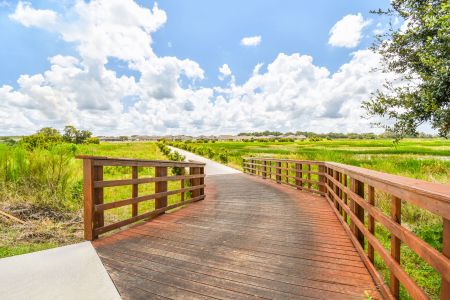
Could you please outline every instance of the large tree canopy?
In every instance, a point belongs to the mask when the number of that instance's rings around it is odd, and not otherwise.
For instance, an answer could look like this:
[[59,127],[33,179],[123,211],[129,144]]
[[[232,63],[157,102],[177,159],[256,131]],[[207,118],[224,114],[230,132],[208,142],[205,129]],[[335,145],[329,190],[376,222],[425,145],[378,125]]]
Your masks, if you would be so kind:
[[449,137],[450,131],[450,112],[449,108],[450,94],[450,0],[392,0],[392,8],[387,11],[376,10],[375,14],[386,14],[394,18],[399,17],[405,20],[404,24],[396,29],[392,24],[388,33],[380,36],[372,49],[381,54],[383,61],[383,67],[386,72],[393,72],[400,75],[404,84],[400,85],[393,82],[386,82],[385,89],[377,91],[372,98],[363,104],[370,116],[380,116],[394,120],[394,125],[387,127],[400,137],[412,134],[417,134],[417,127],[422,124],[428,122],[444,137]]

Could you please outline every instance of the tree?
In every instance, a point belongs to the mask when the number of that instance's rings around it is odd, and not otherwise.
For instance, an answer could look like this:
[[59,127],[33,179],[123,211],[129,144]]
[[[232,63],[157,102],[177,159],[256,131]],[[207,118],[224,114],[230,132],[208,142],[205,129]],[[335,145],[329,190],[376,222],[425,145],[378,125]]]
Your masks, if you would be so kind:
[[92,132],[91,132],[87,130],[79,130],[73,126],[71,125],[67,125],[64,129],[64,133],[63,137],[65,142],[69,143],[80,144],[86,143],[92,136]]
[[75,127],[71,125],[67,125],[64,129],[64,133],[63,137],[65,142],[70,143],[76,143],[77,135],[78,131]]
[[86,142],[86,140],[87,140],[92,137],[92,132],[91,132],[87,130],[78,130],[76,136],[76,144],[82,144]]
[[385,71],[399,74],[406,85],[399,86],[392,82],[386,82],[384,91],[378,90],[370,100],[364,102],[363,106],[367,111],[369,116],[379,116],[386,117],[394,121],[394,125],[384,127],[394,133],[398,139],[406,135],[417,135],[417,127],[423,123],[430,122],[433,128],[438,130],[440,136],[448,137],[450,132],[450,111],[449,107],[450,95],[450,2],[446,0],[391,0],[392,9],[385,11],[379,10],[372,13],[402,18],[406,21],[402,27],[396,29],[392,24],[388,33],[378,36],[377,42],[373,45],[373,50],[382,55],[382,66]]
[[35,134],[40,134],[44,136],[51,137],[57,137],[59,139],[61,136],[60,132],[56,129],[49,127],[45,127],[41,129]]
[[57,129],[46,127],[41,129],[34,134],[27,136],[23,137],[20,142],[22,144],[27,148],[31,150],[37,148],[47,148],[54,144],[60,143],[63,139],[63,138]]

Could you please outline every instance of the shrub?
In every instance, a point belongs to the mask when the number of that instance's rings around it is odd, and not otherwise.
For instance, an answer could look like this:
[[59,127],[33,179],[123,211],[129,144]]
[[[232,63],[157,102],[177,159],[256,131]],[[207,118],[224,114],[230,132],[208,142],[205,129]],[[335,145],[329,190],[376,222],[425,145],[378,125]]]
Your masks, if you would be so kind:
[[313,142],[317,142],[322,141],[322,138],[318,137],[311,137],[310,136],[309,141]]
[[63,139],[62,135],[55,129],[49,127],[45,127],[40,130],[34,134],[28,136],[24,136],[20,141],[20,144],[28,150],[32,150],[38,148],[49,148],[56,144],[61,143]]
[[213,159],[216,154],[211,148],[207,148],[206,153],[207,151],[206,155],[207,153],[208,158]]
[[100,139],[96,137],[92,137],[88,138],[85,142],[84,140],[84,144],[100,144]]
[[228,163],[229,159],[228,161],[228,153],[225,151],[221,152],[220,151],[218,158],[219,156],[219,159],[221,163],[226,163],[224,164]]

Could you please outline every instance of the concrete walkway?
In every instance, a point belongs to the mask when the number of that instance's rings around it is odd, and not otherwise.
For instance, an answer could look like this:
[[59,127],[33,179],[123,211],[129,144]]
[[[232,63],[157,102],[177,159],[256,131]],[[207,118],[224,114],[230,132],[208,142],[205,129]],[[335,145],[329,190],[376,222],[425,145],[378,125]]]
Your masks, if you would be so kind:
[[180,153],[182,155],[186,157],[186,160],[193,160],[204,163],[206,164],[205,169],[205,174],[208,175],[217,175],[234,174],[238,174],[243,173],[237,170],[203,157],[184,150],[177,148],[169,146],[172,150],[172,151],[176,151]]
[[0,298],[4,300],[11,299],[96,299],[121,299],[119,294],[97,254],[90,242],[83,242],[77,244],[11,257],[0,259]]

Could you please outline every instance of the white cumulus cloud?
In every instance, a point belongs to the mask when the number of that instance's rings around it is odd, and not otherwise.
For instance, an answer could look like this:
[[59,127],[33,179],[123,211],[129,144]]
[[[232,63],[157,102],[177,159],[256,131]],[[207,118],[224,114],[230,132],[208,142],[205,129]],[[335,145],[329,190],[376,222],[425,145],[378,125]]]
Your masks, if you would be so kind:
[[57,15],[55,11],[49,10],[34,9],[29,2],[25,2],[19,1],[13,14],[9,14],[9,18],[17,22],[18,22],[27,27],[35,26],[37,27],[50,28],[55,25],[57,20]]
[[257,46],[261,43],[262,39],[261,36],[254,36],[250,37],[245,37],[241,39],[241,45],[248,47],[253,46]]
[[329,33],[330,34],[328,42],[330,45],[338,47],[353,48],[357,47],[361,39],[363,29],[371,22],[364,19],[360,12],[356,15],[349,14],[345,16],[334,25],[331,29]]
[[223,80],[227,77],[233,74],[228,64],[223,64],[219,69],[220,74],[219,77],[220,80]]

